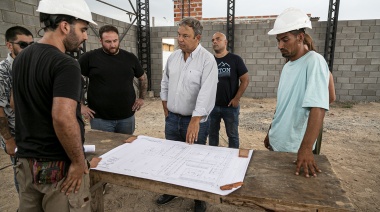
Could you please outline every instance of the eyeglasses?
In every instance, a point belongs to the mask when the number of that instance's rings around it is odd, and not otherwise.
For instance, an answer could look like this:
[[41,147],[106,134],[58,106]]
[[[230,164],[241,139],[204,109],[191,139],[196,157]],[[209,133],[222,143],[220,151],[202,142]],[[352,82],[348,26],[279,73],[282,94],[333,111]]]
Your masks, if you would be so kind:
[[35,42],[31,42],[29,43],[22,41],[18,41],[20,42],[15,43],[17,42],[9,42],[13,44],[18,44],[22,50],[23,49],[26,48],[28,46],[33,44]]

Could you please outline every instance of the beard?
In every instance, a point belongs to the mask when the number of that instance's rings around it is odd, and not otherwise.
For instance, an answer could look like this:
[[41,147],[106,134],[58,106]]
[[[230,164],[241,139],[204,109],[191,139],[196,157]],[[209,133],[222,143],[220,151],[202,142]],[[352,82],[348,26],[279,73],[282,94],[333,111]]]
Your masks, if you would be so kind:
[[74,26],[73,28],[71,25],[71,29],[70,32],[67,36],[63,41],[63,43],[65,47],[66,51],[70,52],[74,52],[79,50],[79,47],[83,41],[80,41],[77,36],[75,32]]
[[114,55],[118,54],[119,50],[119,44],[117,47],[111,48],[105,48],[104,46],[102,47],[104,52],[110,55]]

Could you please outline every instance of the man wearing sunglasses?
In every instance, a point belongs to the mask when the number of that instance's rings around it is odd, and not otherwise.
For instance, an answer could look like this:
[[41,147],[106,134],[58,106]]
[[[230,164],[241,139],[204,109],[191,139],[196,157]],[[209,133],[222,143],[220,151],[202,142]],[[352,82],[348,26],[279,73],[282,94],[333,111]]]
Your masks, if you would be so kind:
[[[1,146],[5,151],[6,153],[10,155],[12,163],[14,163],[14,158],[15,150],[16,146],[14,137],[15,133],[15,117],[13,109],[10,106],[10,101],[12,82],[12,64],[15,57],[25,48],[29,45],[33,43],[33,36],[31,32],[27,29],[23,27],[19,26],[15,26],[8,29],[5,34],[6,42],[7,47],[10,52],[5,60],[0,62],[0,122]],[[18,183],[15,177],[15,183],[16,189],[18,192]]]

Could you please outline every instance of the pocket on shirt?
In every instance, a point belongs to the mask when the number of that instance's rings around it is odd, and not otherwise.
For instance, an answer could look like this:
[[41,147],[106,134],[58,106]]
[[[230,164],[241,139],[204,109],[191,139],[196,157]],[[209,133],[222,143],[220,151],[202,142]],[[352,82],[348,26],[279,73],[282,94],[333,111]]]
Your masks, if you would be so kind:
[[200,87],[202,78],[202,71],[200,70],[194,69],[190,69],[187,74],[185,81],[188,81],[184,84],[190,89]]

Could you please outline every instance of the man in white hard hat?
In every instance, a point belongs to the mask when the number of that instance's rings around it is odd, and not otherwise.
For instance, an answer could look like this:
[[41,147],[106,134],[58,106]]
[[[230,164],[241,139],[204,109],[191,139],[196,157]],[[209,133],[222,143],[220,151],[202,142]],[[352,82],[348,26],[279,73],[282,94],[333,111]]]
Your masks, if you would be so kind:
[[84,0],[41,0],[37,10],[40,14],[40,20],[44,25],[44,34],[41,40],[22,51],[15,59],[13,65],[13,88],[16,117],[16,144],[18,148],[16,155],[18,161],[16,165],[17,179],[19,183],[19,212],[62,211],[90,211],[89,172],[83,151],[84,133],[84,124],[81,118],[80,110],[81,90],[81,77],[79,64],[72,58],[64,53],[68,51],[74,51],[78,49],[79,45],[87,39],[87,30],[89,22],[95,24],[90,11]]
[[321,172],[316,163],[312,152],[324,119],[325,111],[329,109],[329,95],[328,91],[329,73],[328,65],[323,57],[314,51],[309,51],[304,45],[305,28],[312,28],[309,17],[301,10],[294,8],[289,8],[277,17],[273,29],[268,32],[269,35],[275,35],[278,42],[278,47],[284,57],[290,60],[284,66],[282,71],[278,88],[276,111],[269,131],[264,141],[264,145],[269,149],[276,151],[297,153],[296,169],[295,174],[299,175],[302,167],[305,177],[317,176],[317,172]]

